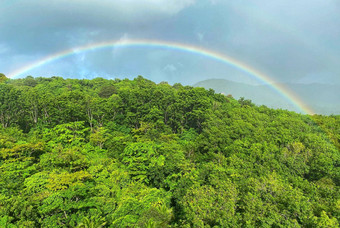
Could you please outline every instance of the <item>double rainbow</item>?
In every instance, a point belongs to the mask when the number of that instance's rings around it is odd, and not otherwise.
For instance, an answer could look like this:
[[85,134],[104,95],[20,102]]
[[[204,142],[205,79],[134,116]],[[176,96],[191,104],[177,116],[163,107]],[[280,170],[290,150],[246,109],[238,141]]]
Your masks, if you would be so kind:
[[231,66],[253,77],[266,84],[282,96],[288,100],[303,113],[310,114],[314,114],[313,110],[306,105],[304,103],[299,97],[287,88],[282,85],[278,84],[268,76],[261,72],[229,56],[211,50],[196,46],[172,42],[153,40],[144,40],[139,39],[135,40],[131,40],[117,41],[117,40],[101,42],[86,45],[75,48],[64,50],[53,54],[34,62],[8,74],[8,78],[14,78],[23,74],[33,69],[58,59],[60,59],[80,52],[110,47],[114,48],[125,47],[150,47],[164,49],[168,49],[185,52],[206,57],[223,63]]

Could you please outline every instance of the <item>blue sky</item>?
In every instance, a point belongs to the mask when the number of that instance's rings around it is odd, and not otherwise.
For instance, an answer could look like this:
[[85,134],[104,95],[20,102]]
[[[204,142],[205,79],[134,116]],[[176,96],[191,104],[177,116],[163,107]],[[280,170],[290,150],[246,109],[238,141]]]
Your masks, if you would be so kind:
[[[219,0],[114,0],[103,0],[99,1],[87,0],[28,0],[1,0],[0,5],[0,72],[7,74],[30,63],[62,50],[107,40],[151,39],[189,44],[219,52],[232,57],[266,74],[278,82],[340,84],[340,2],[336,0],[277,0],[273,1],[263,0],[245,0],[229,1]],[[151,48],[132,48],[118,49],[107,48],[105,49],[78,53],[68,57],[54,61],[34,69],[20,76],[51,76],[55,75],[74,78],[91,78],[95,77],[114,78],[131,78],[141,75],[156,82],[165,81],[172,83],[179,82],[190,85],[202,80],[212,78],[221,78],[248,83],[260,83],[257,80],[230,66],[197,55],[170,50]]]

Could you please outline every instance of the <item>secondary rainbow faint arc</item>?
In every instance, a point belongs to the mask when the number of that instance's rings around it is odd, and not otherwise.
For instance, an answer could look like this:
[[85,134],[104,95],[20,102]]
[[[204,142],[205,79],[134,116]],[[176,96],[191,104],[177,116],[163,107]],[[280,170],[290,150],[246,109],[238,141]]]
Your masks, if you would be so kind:
[[241,62],[234,58],[205,48],[179,43],[165,41],[153,40],[126,40],[122,41],[112,40],[111,41],[99,42],[65,50],[52,54],[10,73],[8,78],[13,78],[38,67],[55,60],[71,55],[84,51],[92,50],[102,48],[111,47],[115,48],[122,47],[152,47],[166,49],[170,49],[201,55],[229,65],[254,77],[263,82],[270,84],[269,86],[271,87],[302,111],[308,114],[314,114],[314,112],[311,108],[304,104],[300,98],[283,86],[276,84],[270,77],[259,71]]

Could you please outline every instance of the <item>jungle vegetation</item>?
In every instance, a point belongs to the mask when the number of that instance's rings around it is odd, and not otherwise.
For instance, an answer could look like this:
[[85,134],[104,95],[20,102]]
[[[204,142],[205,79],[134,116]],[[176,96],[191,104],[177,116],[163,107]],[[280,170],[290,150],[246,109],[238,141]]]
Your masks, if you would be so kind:
[[203,88],[196,88],[179,84],[170,85],[165,82],[157,84],[140,76],[132,80],[107,80],[99,77],[91,80],[65,79],[60,77],[42,78],[8,79],[2,74],[0,80],[0,227],[233,227],[338,227],[340,219],[340,196],[339,192],[340,176],[340,116],[304,115],[289,111],[254,105],[251,101],[243,98],[238,100]]

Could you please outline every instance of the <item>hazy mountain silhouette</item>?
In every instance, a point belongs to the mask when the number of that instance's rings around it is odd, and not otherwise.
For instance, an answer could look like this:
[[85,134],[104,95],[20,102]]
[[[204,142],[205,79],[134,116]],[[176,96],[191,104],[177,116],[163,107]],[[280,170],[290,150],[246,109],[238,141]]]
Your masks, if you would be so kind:
[[[241,97],[252,100],[256,105],[265,105],[269,107],[286,109],[294,111],[298,111],[296,107],[286,98],[281,95],[270,86],[266,85],[252,85],[221,79],[210,79],[208,80],[200,81],[193,86],[197,87],[201,87],[214,89],[217,92],[227,95],[231,94],[235,98],[237,99]],[[340,85],[332,85],[315,83],[309,84],[282,83],[280,85],[290,89],[292,91],[298,96],[311,108],[315,111],[315,113],[328,115],[333,114],[340,114]]]

